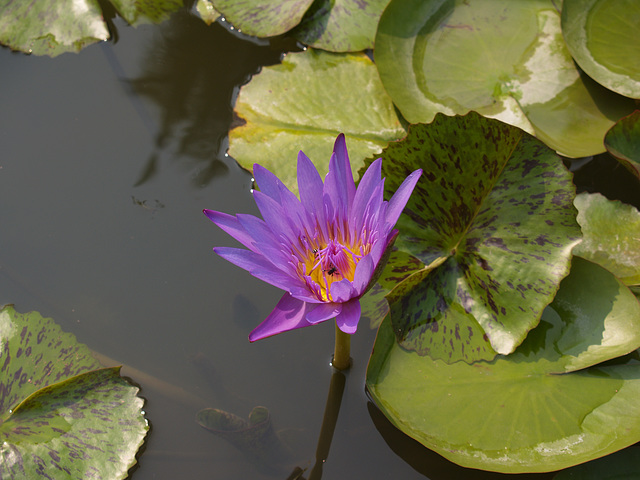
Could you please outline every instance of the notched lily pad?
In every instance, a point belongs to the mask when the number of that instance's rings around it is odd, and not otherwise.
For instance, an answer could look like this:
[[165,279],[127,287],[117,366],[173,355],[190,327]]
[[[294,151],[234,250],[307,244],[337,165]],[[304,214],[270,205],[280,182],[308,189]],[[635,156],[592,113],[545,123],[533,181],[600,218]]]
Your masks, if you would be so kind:
[[470,365],[464,362],[451,364],[403,349],[396,341],[391,320],[386,319],[381,325],[367,371],[367,387],[373,399],[389,420],[405,433],[450,460],[465,467],[509,473],[536,472],[558,470],[615,452],[640,440],[640,363],[624,356],[640,347],[640,305],[630,290],[604,268],[575,256],[570,275],[563,280],[555,300],[545,309],[540,322],[513,354],[499,357],[490,362],[480,361]]
[[251,170],[254,163],[258,163],[275,173],[292,191],[297,192],[296,170],[298,153],[301,149],[314,163],[323,176],[327,171],[333,145],[338,134],[345,133],[352,166],[356,174],[363,159],[379,152],[391,141],[400,138],[405,134],[391,101],[381,84],[374,63],[364,54],[336,54],[310,49],[304,52],[288,54],[279,65],[267,67],[240,91],[235,108],[236,112],[246,123],[231,130],[229,154],[244,168]]
[[137,396],[138,388],[131,385],[119,376],[119,368],[101,368],[86,346],[78,343],[72,334],[65,333],[50,319],[43,318],[37,313],[20,314],[8,305],[0,311],[0,363],[2,370],[0,377],[0,478],[37,478],[45,475],[54,479],[84,478],[88,475],[99,475],[103,478],[126,478],[129,468],[136,463],[135,455],[149,428],[142,411],[143,400]]
[[416,257],[428,267],[403,281],[401,294],[392,293],[391,322],[399,343],[405,348],[448,361],[490,359],[497,353],[510,354],[523,340],[529,330],[537,325],[544,307],[551,302],[563,277],[567,274],[572,250],[581,237],[573,201],[575,193],[571,177],[558,156],[538,140],[515,127],[471,113],[463,117],[437,116],[432,124],[411,125],[407,139],[390,144],[382,153],[386,194],[390,196],[410,172],[418,168],[424,171],[398,223],[401,234],[395,246]]
[[599,194],[580,193],[573,202],[578,210],[577,222],[581,225],[584,240],[574,249],[574,253],[594,262],[598,263],[613,273],[627,285],[640,285],[640,212],[634,207],[618,201],[612,201]]

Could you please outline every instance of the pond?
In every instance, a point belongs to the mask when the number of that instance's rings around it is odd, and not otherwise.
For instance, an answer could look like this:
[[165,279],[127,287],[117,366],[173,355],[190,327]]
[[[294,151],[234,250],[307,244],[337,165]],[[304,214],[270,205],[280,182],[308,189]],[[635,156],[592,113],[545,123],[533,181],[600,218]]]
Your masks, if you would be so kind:
[[[77,55],[67,53],[57,58],[27,56],[0,49],[0,222],[0,304],[13,303],[20,312],[35,310],[53,319],[93,350],[126,367],[122,371],[141,386],[147,416],[152,427],[132,477],[138,479],[287,478],[297,466],[310,471],[316,460],[316,448],[332,373],[329,363],[335,333],[331,322],[250,344],[246,335],[270,312],[282,293],[217,257],[210,248],[233,243],[202,214],[202,208],[258,214],[251,195],[252,177],[226,155],[226,135],[233,122],[232,104],[239,87],[263,66],[278,62],[287,45],[254,44],[215,24],[209,27],[187,14],[178,14],[162,25],[132,28],[116,21],[117,41],[91,46]],[[508,478],[498,474],[464,469],[427,450],[392,427],[367,398],[363,379],[376,332],[363,324],[352,340],[353,367],[346,375],[346,384],[329,456],[323,467],[323,478],[480,479]],[[245,418],[256,405],[268,408],[275,427],[295,445],[293,459],[275,473],[266,471],[221,437],[214,436],[196,423],[196,412],[205,407],[219,408]],[[552,474],[520,475],[527,480],[551,478]]]

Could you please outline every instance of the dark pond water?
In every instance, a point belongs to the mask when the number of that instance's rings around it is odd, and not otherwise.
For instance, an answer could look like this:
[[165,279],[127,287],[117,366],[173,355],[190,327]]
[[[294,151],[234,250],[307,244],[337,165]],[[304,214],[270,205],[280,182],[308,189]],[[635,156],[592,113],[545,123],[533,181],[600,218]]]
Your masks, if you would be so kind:
[[[232,101],[238,87],[262,66],[279,61],[279,48],[242,41],[218,25],[207,27],[200,21],[182,13],[163,25],[132,28],[116,23],[118,42],[93,45],[77,55],[66,54],[54,59],[31,57],[0,49],[0,304],[13,303],[20,312],[36,310],[52,318],[94,350],[138,371],[124,369],[141,385],[152,430],[133,476],[135,480],[188,478],[192,479],[287,478],[295,466],[312,468],[331,376],[328,364],[333,344],[333,326],[328,323],[250,344],[246,334],[273,309],[281,293],[217,257],[210,248],[233,242],[201,214],[203,208],[258,214],[250,194],[251,177],[224,154],[226,134],[232,121]],[[362,325],[352,341],[353,368],[348,374],[341,408],[323,479],[495,479],[503,476],[459,468],[394,430],[367,400],[364,390],[365,369],[375,332]],[[269,408],[275,426],[295,438],[296,456],[280,473],[268,474],[255,467],[239,450],[195,424],[196,411],[205,407],[220,408],[244,417],[258,404]],[[517,478],[542,479],[551,475],[524,475]]]

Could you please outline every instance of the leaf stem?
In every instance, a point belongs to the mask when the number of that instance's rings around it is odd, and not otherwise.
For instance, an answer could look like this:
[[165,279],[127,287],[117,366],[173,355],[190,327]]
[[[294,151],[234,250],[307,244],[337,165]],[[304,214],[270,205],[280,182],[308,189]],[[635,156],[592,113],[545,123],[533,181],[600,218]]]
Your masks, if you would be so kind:
[[334,368],[340,371],[349,369],[351,365],[350,346],[351,335],[343,332],[336,324],[335,329],[335,345],[333,358],[331,363]]

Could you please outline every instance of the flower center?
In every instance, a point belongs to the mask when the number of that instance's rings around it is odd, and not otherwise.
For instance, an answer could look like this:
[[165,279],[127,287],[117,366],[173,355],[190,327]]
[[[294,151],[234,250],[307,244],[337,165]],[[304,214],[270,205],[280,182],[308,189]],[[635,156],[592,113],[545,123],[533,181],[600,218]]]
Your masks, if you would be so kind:
[[327,243],[321,244],[305,241],[300,243],[305,244],[305,253],[299,257],[298,272],[309,288],[319,300],[330,302],[332,299],[330,293],[332,282],[346,279],[351,282],[354,278],[356,265],[362,257],[368,253],[370,246],[363,246],[360,242],[350,248],[335,239],[329,239]]

